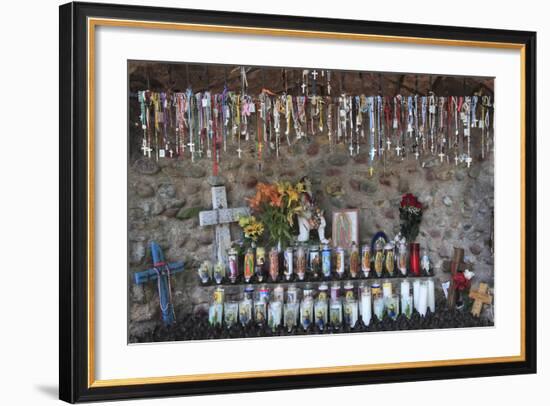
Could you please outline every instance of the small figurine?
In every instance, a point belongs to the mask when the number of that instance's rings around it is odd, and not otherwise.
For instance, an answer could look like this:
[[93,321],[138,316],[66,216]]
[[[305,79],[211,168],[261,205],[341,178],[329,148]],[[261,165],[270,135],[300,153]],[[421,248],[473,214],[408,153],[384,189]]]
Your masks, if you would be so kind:
[[309,240],[309,235],[311,230],[317,229],[319,235],[319,239],[322,244],[326,244],[330,241],[325,236],[326,221],[324,217],[324,212],[320,208],[316,206],[311,188],[311,182],[308,177],[304,177],[300,180],[304,185],[305,190],[300,196],[302,211],[298,216],[299,234],[297,238],[298,242],[305,242]]

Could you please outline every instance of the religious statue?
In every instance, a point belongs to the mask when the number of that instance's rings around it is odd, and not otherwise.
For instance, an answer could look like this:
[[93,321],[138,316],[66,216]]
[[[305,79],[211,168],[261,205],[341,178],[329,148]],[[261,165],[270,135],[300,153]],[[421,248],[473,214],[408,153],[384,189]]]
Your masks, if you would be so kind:
[[311,188],[311,181],[305,176],[301,181],[304,185],[304,191],[301,195],[300,198],[302,209],[301,213],[298,216],[299,234],[297,238],[299,242],[305,242],[309,240],[310,231],[317,229],[320,241],[322,244],[326,244],[330,241],[325,236],[325,231],[326,223],[323,210],[316,206]]

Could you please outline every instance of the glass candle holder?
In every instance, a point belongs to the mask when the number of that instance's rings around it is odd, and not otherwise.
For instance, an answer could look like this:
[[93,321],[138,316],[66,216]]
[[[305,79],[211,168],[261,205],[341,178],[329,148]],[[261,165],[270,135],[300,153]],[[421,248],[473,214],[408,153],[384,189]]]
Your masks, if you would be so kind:
[[330,322],[332,326],[334,329],[338,329],[341,327],[342,323],[342,303],[338,300],[336,301],[332,300],[331,299],[329,313],[330,311]]
[[203,284],[208,283],[211,277],[212,273],[212,265],[210,261],[205,261],[199,266],[198,270],[198,273],[200,280]]
[[300,309],[300,321],[301,325],[304,329],[308,329],[314,321],[313,304],[314,306],[313,299],[309,296],[303,298],[301,302]]
[[253,248],[248,248],[244,258],[244,276],[245,282],[249,283],[251,279],[254,274],[255,270],[254,252]]
[[397,250],[397,262],[399,271],[404,277],[407,273],[408,255],[408,251],[407,246],[404,242],[402,242],[398,245]]
[[344,321],[351,329],[355,328],[358,318],[358,302],[354,299],[349,299],[344,301],[343,309],[344,315]]
[[284,308],[284,325],[288,332],[289,332],[297,325],[298,313],[298,303],[285,303]]
[[394,320],[396,320],[399,314],[399,297],[397,294],[393,294],[388,297],[385,298],[385,305],[386,313],[388,317]]
[[395,258],[394,245],[391,243],[387,243],[384,248],[385,264],[385,268],[387,272],[390,276],[393,276],[395,268]]
[[377,240],[375,244],[374,261],[374,269],[377,276],[377,277],[381,277],[383,272],[384,266],[384,244],[380,239],[378,240]]
[[217,284],[221,284],[223,281],[225,277],[225,267],[223,263],[222,262],[218,262],[214,267],[213,274],[214,279],[216,283]]
[[237,250],[234,248],[230,248],[228,251],[228,277],[231,283],[235,283],[239,275],[238,254]]
[[280,326],[282,318],[283,306],[283,302],[276,300],[278,301],[273,301],[269,303],[268,310],[268,325],[272,330],[276,330]]
[[293,279],[292,278],[294,273],[294,260],[293,256],[294,256],[293,248],[291,247],[287,247],[284,252],[284,259],[283,263],[284,275],[285,280],[289,281]]
[[401,298],[401,311],[409,320],[412,315],[413,309],[413,298],[411,294],[409,293],[402,293]]
[[324,244],[322,250],[321,254],[322,270],[322,274],[325,279],[330,279],[332,270],[331,265],[332,265],[331,260],[331,256],[332,254],[330,246],[328,244]]
[[317,245],[311,245],[309,249],[309,268],[311,272],[311,273],[315,278],[319,276],[321,273],[321,259],[320,255],[319,246]]
[[307,265],[306,264],[306,252],[304,247],[300,245],[300,246],[297,247],[296,252],[296,273],[298,277],[299,280],[304,280],[305,278]]
[[254,304],[254,321],[256,324],[260,326],[267,322],[267,310],[266,312],[267,305],[265,301],[263,300],[257,300]]
[[384,315],[384,298],[380,296],[379,296],[374,297],[373,295],[373,307],[374,313],[379,320],[382,320]]
[[359,250],[354,241],[350,249],[350,275],[352,278],[356,278],[358,276],[359,272],[360,261],[359,260]]
[[319,330],[322,331],[325,329],[328,320],[327,309],[327,300],[326,293],[323,295],[320,293],[317,299],[314,304],[315,323]]
[[229,301],[224,303],[224,322],[226,327],[229,328],[238,321],[238,302],[234,301]]
[[274,247],[270,250],[269,257],[269,274],[272,281],[277,281],[279,276],[279,252],[276,247]]
[[371,250],[369,245],[365,243],[362,247],[361,252],[361,269],[363,274],[365,278],[369,275],[371,267]]
[[344,276],[345,270],[345,250],[341,247],[337,247],[335,251],[335,270],[338,277],[341,278]]
[[245,326],[250,323],[250,322],[252,318],[252,304],[253,302],[251,296],[247,296],[245,293],[245,296],[241,302],[239,302],[239,322],[244,326]]

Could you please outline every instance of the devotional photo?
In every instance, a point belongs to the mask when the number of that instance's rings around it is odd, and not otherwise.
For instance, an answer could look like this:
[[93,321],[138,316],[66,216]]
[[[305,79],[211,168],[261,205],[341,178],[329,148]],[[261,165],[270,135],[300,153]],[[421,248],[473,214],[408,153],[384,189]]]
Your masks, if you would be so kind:
[[496,141],[494,78],[406,72],[343,71],[320,66],[302,67],[247,66],[129,60],[127,64],[128,92],[127,230],[128,248],[128,340],[129,344],[190,340],[278,338],[301,335],[395,333],[405,330],[427,330],[436,335],[438,329],[494,327],[494,150]]

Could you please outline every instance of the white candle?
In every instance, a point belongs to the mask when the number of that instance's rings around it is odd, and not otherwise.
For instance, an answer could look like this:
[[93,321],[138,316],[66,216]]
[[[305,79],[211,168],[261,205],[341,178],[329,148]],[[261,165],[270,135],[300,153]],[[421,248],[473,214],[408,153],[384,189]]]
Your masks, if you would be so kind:
[[418,309],[419,300],[420,282],[419,280],[415,280],[413,283],[413,304],[415,309]]
[[431,312],[434,313],[435,311],[435,290],[434,281],[430,278],[427,282],[428,296],[428,308],[429,306]]
[[365,325],[369,325],[371,320],[372,314],[372,308],[371,295],[370,290],[364,288],[361,294],[361,313],[363,322]]
[[419,288],[419,297],[417,309],[421,316],[425,316],[427,310],[428,302],[428,287],[426,282],[421,282]]
[[401,297],[406,296],[409,294],[410,290],[410,282],[407,280],[403,280],[401,283],[400,287],[400,291]]

